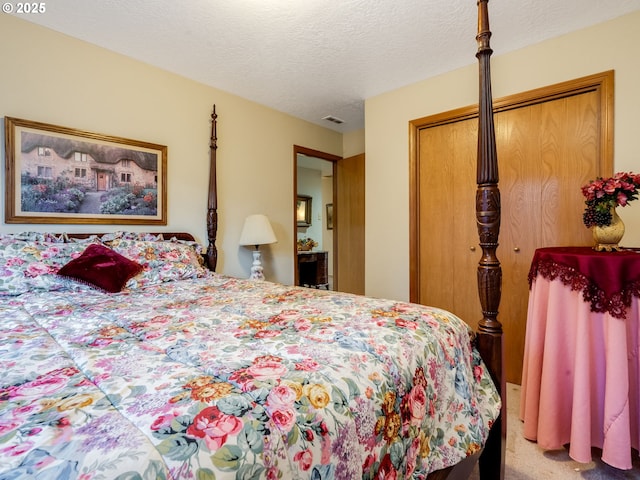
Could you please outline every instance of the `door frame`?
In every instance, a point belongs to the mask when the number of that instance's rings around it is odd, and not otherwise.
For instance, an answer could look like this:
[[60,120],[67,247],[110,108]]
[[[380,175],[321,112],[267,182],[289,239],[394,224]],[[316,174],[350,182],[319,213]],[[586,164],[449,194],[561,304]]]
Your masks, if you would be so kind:
[[333,186],[332,199],[334,216],[333,220],[334,224],[333,243],[333,283],[336,284],[337,280],[337,239],[338,233],[336,217],[338,211],[336,191],[337,187],[337,173],[336,162],[343,159],[343,157],[301,146],[293,144],[293,187],[292,210],[292,219],[295,235],[294,233],[292,246],[294,258],[293,267],[294,265],[294,285],[298,285],[299,278],[297,256],[297,160],[299,154],[326,160],[332,162],[332,182]]

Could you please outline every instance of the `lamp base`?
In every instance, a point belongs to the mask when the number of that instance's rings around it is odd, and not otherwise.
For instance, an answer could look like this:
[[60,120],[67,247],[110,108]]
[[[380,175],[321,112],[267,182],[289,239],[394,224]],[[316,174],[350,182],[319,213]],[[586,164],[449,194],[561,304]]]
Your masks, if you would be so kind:
[[256,249],[253,252],[253,261],[251,269],[251,273],[249,278],[252,280],[256,280],[260,281],[265,279],[261,262],[261,253],[256,245]]

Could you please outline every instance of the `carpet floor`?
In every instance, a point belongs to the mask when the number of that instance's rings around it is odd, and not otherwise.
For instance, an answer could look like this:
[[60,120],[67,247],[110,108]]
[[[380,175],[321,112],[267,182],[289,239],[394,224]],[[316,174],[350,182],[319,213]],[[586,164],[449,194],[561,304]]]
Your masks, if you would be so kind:
[[[601,450],[592,448],[592,463],[577,463],[569,457],[568,449],[546,451],[540,448],[536,443],[525,439],[522,434],[522,423],[519,418],[520,392],[520,385],[507,384],[507,439],[505,469],[505,480],[534,480],[542,479],[547,480],[580,479],[593,480],[624,479],[640,480],[640,460],[638,453],[634,451],[633,470],[621,470],[611,467],[600,460]],[[476,468],[470,480],[478,480],[479,476]]]

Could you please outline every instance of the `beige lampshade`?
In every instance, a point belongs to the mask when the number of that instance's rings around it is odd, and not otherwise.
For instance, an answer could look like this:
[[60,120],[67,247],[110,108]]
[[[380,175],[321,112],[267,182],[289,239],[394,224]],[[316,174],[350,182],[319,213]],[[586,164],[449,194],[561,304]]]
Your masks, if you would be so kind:
[[276,237],[268,219],[265,215],[259,214],[255,214],[247,217],[244,224],[239,243],[244,246],[248,245],[252,245],[256,246],[266,244],[271,244],[277,242]]

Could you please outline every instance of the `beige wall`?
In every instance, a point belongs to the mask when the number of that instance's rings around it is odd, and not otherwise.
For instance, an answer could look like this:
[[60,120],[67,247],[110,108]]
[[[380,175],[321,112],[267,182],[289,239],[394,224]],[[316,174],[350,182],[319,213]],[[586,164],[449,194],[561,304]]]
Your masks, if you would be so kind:
[[[243,99],[7,15],[0,15],[0,117],[9,116],[155,143],[168,146],[168,226],[162,230],[191,231],[202,243],[207,241],[205,225],[209,161],[210,113],[215,102],[219,114],[218,135],[219,230],[217,243],[219,252],[218,271],[239,276],[248,276],[252,260],[250,250],[237,246],[244,218],[253,212],[269,215],[279,242],[264,248],[265,274],[271,279],[286,283],[293,283],[293,244],[295,235],[293,219],[293,144],[299,145],[337,155],[342,155],[342,135]],[[61,231],[150,230],[143,226],[81,225],[9,225],[1,223],[0,232],[57,230]],[[4,175],[0,179],[0,209],[4,212]],[[0,155],[4,162],[4,141],[1,141]]]
[[363,153],[365,150],[365,130],[364,129],[345,133],[343,136],[343,152],[342,154],[343,158],[347,158]]
[[[369,295],[403,299],[409,298],[408,217],[408,121],[417,118],[477,103],[477,62],[470,51],[470,66],[366,100],[366,130],[342,135],[229,94],[3,14],[0,18],[0,63],[4,69],[0,79],[0,117],[10,116],[168,145],[168,230],[188,230],[205,243],[206,237],[205,223],[211,105],[215,102],[220,116],[218,133],[219,233],[217,242],[220,254],[218,272],[247,277],[251,262],[250,251],[237,245],[243,220],[250,213],[265,213],[270,217],[279,242],[264,249],[265,272],[269,278],[286,283],[293,282],[293,175],[292,148],[294,144],[346,157],[366,151],[366,290]],[[633,114],[640,110],[640,64],[635,47],[640,43],[640,13],[636,13],[505,55],[495,52],[492,58],[493,92],[496,98],[611,69],[616,71],[615,134],[615,171],[640,170],[637,148],[637,123]],[[102,231],[108,228],[147,230],[144,226],[26,225],[1,225],[0,231],[40,230]],[[627,226],[624,244],[640,246],[640,200],[619,211]],[[4,212],[4,170],[0,171],[0,209]],[[3,140],[0,155],[4,159]]]
[[[403,299],[409,298],[409,216],[408,121],[421,117],[475,104],[478,100],[478,69],[474,51],[469,53],[470,66],[366,100],[366,129],[366,291],[367,295]],[[640,171],[640,154],[638,150],[638,125],[637,116],[640,111],[640,65],[637,48],[640,43],[640,12],[627,16],[504,55],[495,51],[492,57],[493,97],[497,98],[613,69],[615,73],[615,150],[614,171]],[[622,243],[627,246],[640,246],[640,200],[618,210],[626,225],[626,233]],[[579,218],[573,228],[584,228]]]

